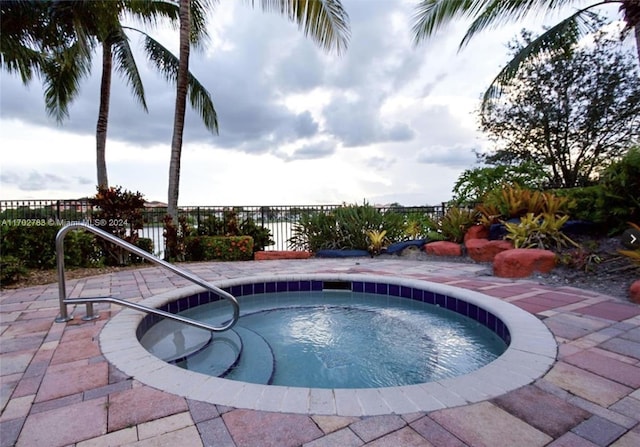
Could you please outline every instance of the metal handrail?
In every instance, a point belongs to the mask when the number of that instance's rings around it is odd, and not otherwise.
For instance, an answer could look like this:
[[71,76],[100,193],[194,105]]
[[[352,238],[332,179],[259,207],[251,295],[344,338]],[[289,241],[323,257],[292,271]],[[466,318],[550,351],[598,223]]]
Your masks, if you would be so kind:
[[[229,293],[209,283],[192,273],[171,264],[143,250],[138,247],[86,222],[72,222],[63,226],[56,235],[56,256],[60,310],[60,314],[54,321],[59,322],[65,322],[74,318],[67,313],[67,304],[86,304],[86,316],[82,318],[89,321],[98,317],[93,314],[93,302],[111,302],[145,312],[150,313],[214,332],[222,332],[234,326],[239,317],[239,305],[235,297]],[[113,243],[146,260],[161,266],[186,279],[230,301],[233,307],[233,316],[229,322],[221,327],[216,327],[184,317],[117,298],[109,297],[67,298],[64,268],[64,237],[69,231],[76,229],[84,229],[93,233],[108,241]]]

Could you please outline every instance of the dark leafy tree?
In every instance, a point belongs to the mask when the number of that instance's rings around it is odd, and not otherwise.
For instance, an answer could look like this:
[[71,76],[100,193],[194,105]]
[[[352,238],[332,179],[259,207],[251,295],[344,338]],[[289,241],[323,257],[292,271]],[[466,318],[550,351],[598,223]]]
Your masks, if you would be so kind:
[[[640,77],[633,55],[625,51],[618,40],[603,32],[596,32],[590,41],[582,45],[570,46],[534,59],[522,66],[516,76],[504,86],[504,93],[500,98],[494,99],[482,111],[479,125],[496,147],[484,157],[487,164],[512,165],[531,162],[545,169],[549,185],[553,187],[573,187],[590,183],[604,167],[620,157],[640,139]],[[530,32],[523,31],[521,37],[510,44],[511,52],[518,53],[534,39]]]

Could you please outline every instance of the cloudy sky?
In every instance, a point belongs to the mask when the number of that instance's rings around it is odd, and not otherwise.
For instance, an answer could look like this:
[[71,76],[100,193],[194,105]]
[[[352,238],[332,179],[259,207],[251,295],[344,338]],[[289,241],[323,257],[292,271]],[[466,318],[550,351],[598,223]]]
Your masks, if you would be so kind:
[[[190,69],[212,95],[219,118],[219,136],[207,132],[194,110],[188,110],[182,157],[179,205],[272,205],[360,203],[364,200],[376,204],[396,202],[406,205],[437,204],[450,198],[454,182],[462,171],[475,165],[474,149],[482,149],[486,144],[477,130],[475,114],[480,96],[507,59],[505,44],[524,26],[537,31],[563,14],[487,31],[458,53],[457,48],[467,24],[457,22],[417,48],[412,45],[411,18],[418,0],[342,0],[350,18],[351,34],[348,50],[342,55],[323,52],[283,17],[251,9],[245,1],[221,0],[209,22],[211,40],[205,51],[192,51]],[[50,199],[77,198],[96,194],[95,127],[97,121],[101,55],[95,54],[93,75],[83,82],[81,94],[70,109],[70,117],[60,126],[45,114],[42,90],[37,79],[26,88],[17,78],[0,72],[0,199]],[[109,184],[144,193],[146,199],[166,202],[175,89],[155,73],[142,54],[137,59],[143,77],[149,113],[144,113],[117,74],[113,79],[107,150]],[[166,46],[177,51],[178,31],[161,28],[149,32]],[[131,33],[132,44],[139,49],[137,36]]]

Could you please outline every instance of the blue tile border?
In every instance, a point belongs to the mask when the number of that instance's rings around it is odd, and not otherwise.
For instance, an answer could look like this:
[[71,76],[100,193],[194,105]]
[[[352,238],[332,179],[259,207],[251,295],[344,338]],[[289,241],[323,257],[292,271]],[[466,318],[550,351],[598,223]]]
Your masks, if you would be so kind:
[[[351,293],[366,293],[410,299],[437,306],[467,317],[485,326],[496,334],[509,346],[511,337],[508,327],[496,316],[484,309],[463,299],[457,298],[416,287],[412,287],[375,281],[349,281]],[[317,291],[323,290],[324,281],[316,280],[306,280],[286,281],[279,281],[259,282],[223,287],[223,289],[236,297],[250,295],[288,292]],[[218,295],[208,292],[202,292],[167,303],[159,308],[172,313],[177,313],[199,305],[210,303],[222,299]],[[139,340],[151,327],[163,318],[149,314],[141,322],[136,332]]]

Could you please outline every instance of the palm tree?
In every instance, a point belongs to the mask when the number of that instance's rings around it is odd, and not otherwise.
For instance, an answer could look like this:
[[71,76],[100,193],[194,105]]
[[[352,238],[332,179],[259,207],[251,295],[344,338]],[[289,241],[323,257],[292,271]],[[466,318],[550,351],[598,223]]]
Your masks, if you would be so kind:
[[[135,98],[147,112],[144,89],[126,31],[133,31],[142,34],[147,57],[153,62],[157,70],[169,80],[177,79],[178,59],[169,51],[149,35],[138,29],[122,25],[121,18],[127,14],[149,25],[154,25],[159,18],[178,20],[178,5],[167,1],[145,0],[40,2],[39,1],[2,1],[2,31],[1,45],[2,65],[7,71],[19,73],[24,83],[28,83],[35,73],[42,77],[45,87],[45,105],[47,112],[59,122],[68,117],[68,108],[79,92],[81,80],[90,74],[93,52],[98,45],[102,47],[102,70],[99,111],[96,129],[96,158],[98,188],[109,187],[106,164],[106,145],[112,72],[114,68],[123,76],[129,85]],[[189,72],[187,80],[192,92],[191,101],[209,130],[218,131],[213,103],[207,90]],[[193,29],[202,34],[202,23],[196,21]]]
[[[346,48],[349,36],[348,16],[341,4],[340,0],[260,0],[261,8],[265,11],[278,12],[297,24],[299,28],[322,48],[327,51],[334,49],[339,53]],[[168,198],[168,214],[172,217],[173,222],[177,222],[177,207],[179,191],[180,165],[185,117],[185,102],[187,91],[185,80],[188,69],[188,63],[190,48],[189,42],[191,17],[191,0],[180,0],[180,65],[178,73],[176,101],[169,173]],[[215,0],[205,0],[209,7]],[[251,0],[251,4],[254,8],[257,0]]]
[[[461,42],[460,47],[466,45],[470,39],[483,30],[508,21],[516,21],[537,10],[547,12],[579,3],[584,3],[584,0],[515,0],[511,1],[495,0],[421,0],[416,9],[413,26],[414,42],[417,44],[436,33],[442,26],[456,18],[469,18],[473,20]],[[615,3],[619,3],[625,22],[624,33],[634,32],[639,61],[640,59],[640,0],[601,0],[580,9],[546,31],[524,48],[501,70],[485,93],[483,100],[483,109],[494,98],[501,94],[502,85],[514,77],[520,66],[528,60],[546,52],[568,47],[576,43],[585,33],[593,31],[587,24],[588,20],[593,17],[592,9]]]

